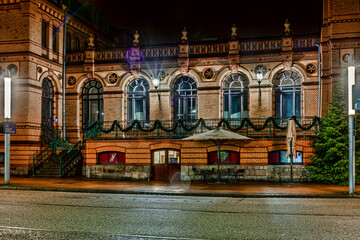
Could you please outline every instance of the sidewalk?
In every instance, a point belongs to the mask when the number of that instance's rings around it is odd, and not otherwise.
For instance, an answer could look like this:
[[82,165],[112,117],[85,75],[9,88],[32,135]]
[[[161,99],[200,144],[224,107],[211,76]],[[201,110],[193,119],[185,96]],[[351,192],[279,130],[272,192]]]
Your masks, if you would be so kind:
[[89,179],[81,177],[77,178],[39,178],[11,176],[10,181],[10,185],[4,185],[4,178],[0,175],[0,190],[27,190],[50,191],[77,192],[100,193],[146,194],[169,195],[204,196],[241,197],[321,197],[332,198],[351,197],[360,198],[360,186],[356,186],[356,194],[348,194],[349,188],[345,186],[330,185],[310,183],[297,183],[293,184],[285,183],[257,182],[221,183],[189,182],[176,182],[176,183],[152,181],[134,181],[103,179]]

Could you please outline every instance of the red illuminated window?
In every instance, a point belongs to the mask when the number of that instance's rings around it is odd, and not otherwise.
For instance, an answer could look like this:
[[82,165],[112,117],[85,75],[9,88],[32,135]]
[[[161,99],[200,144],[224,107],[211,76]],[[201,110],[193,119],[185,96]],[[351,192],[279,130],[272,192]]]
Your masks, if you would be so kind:
[[[239,152],[225,151],[220,151],[219,163],[222,164],[240,164],[240,154]],[[213,152],[208,153],[208,165],[217,164],[218,160],[217,151]]]
[[104,152],[98,154],[98,163],[101,164],[125,164],[125,153],[117,152]]

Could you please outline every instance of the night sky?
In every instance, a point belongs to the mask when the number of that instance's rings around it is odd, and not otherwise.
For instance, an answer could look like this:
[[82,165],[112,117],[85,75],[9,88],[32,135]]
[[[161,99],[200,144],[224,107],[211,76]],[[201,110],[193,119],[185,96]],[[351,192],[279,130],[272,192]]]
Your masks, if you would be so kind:
[[177,0],[140,1],[132,0],[89,0],[87,4],[90,6],[97,6],[109,17],[113,26],[118,29],[127,29],[132,33],[138,30],[142,42],[146,44],[158,44],[179,42],[181,37],[181,32],[185,26],[187,28],[189,41],[199,41],[205,39],[230,39],[231,27],[235,23],[238,29],[238,34],[239,38],[251,38],[271,36],[279,36],[283,34],[285,20],[289,18],[290,26],[293,35],[310,34],[320,34],[322,10],[322,0],[283,0],[263,1],[255,0],[245,1],[241,0],[233,1],[229,1]]

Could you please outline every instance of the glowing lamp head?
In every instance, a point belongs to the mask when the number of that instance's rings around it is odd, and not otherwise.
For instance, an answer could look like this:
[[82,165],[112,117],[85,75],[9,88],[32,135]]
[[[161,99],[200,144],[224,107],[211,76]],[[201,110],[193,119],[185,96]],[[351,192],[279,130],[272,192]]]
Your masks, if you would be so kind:
[[4,117],[7,118],[11,118],[11,78],[9,77],[4,77]]
[[160,83],[160,80],[157,78],[153,78],[152,81],[152,83],[155,88],[156,89],[157,89]]
[[260,84],[262,81],[263,77],[263,73],[261,72],[257,72],[256,74],[257,82]]

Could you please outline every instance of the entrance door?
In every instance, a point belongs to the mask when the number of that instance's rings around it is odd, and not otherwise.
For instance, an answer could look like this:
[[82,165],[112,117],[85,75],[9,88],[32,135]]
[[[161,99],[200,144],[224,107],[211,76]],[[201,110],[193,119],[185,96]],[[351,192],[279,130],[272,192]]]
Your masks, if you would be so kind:
[[166,181],[171,179],[176,173],[180,174],[181,169],[180,160],[180,153],[178,150],[166,149],[162,149],[164,150],[159,150],[153,151],[152,156],[152,180]]
[[49,80],[45,78],[43,81],[42,86],[42,112],[42,124],[52,129],[53,127],[53,88],[51,83],[50,80]]

